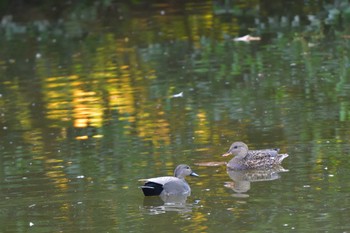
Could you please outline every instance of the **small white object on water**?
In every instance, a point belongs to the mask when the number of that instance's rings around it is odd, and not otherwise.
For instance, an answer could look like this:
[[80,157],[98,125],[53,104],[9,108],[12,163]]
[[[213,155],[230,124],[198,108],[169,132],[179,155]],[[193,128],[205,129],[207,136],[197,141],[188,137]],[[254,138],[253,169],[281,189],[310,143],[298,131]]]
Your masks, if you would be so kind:
[[34,224],[35,223],[31,222],[29,224],[30,228],[32,226],[34,226]]
[[245,36],[234,38],[234,41],[241,41],[245,42],[256,41],[258,41],[262,39],[259,37],[255,37],[248,35]]
[[175,94],[171,97],[175,98],[178,98],[183,97],[183,92],[179,92],[181,93]]
[[41,58],[42,55],[39,53],[37,53],[36,56],[36,58]]
[[84,178],[84,175],[80,175],[75,178],[81,179]]

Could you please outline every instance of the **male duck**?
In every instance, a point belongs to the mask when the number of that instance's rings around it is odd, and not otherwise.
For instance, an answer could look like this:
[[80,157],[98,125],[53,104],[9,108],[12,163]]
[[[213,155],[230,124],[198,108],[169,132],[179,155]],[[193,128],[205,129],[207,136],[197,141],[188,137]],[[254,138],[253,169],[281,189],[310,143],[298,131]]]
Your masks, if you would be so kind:
[[140,186],[145,196],[172,195],[190,195],[191,189],[187,182],[185,180],[185,176],[194,176],[198,177],[198,174],[192,171],[192,170],[189,166],[184,164],[179,164],[174,171],[174,176],[166,176],[153,178],[143,179],[139,180],[145,182],[143,186]]
[[254,169],[265,168],[270,168],[280,164],[289,154],[278,154],[279,150],[278,148],[271,149],[253,150],[249,150],[247,145],[242,142],[234,142],[231,146],[227,153],[223,154],[222,156],[234,155],[234,157],[227,163],[227,167],[231,169],[238,170]]

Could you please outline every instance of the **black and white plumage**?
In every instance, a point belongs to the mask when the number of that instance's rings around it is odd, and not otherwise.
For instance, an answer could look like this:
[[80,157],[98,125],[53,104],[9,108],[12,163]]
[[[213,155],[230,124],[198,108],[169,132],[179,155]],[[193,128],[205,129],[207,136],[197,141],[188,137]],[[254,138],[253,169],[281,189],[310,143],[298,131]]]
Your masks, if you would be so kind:
[[143,186],[140,186],[145,196],[171,195],[190,195],[191,189],[185,179],[185,176],[198,176],[189,166],[184,164],[179,164],[176,168],[174,172],[174,176],[167,176],[144,179],[139,180],[145,182]]
[[227,167],[231,169],[240,170],[250,169],[263,168],[270,168],[281,163],[289,154],[278,154],[279,150],[278,148],[269,149],[255,150],[249,150],[247,145],[242,142],[234,142],[231,146],[227,153],[223,154],[222,156],[234,155],[234,157],[227,163]]

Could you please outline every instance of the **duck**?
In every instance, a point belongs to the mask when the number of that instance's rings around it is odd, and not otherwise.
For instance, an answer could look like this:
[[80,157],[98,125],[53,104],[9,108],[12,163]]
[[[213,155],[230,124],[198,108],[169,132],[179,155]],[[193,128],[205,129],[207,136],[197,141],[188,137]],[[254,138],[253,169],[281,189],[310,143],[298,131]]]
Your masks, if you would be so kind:
[[193,171],[188,165],[184,164],[180,164],[175,168],[174,172],[174,176],[166,176],[143,179],[138,180],[145,183],[139,187],[142,189],[144,196],[157,196],[162,195],[160,196],[179,195],[190,195],[191,189],[189,185],[184,178],[187,176],[191,176],[198,177],[199,175]]
[[280,165],[285,158],[289,156],[288,154],[279,154],[279,148],[266,149],[254,150],[249,150],[247,145],[243,142],[234,142],[230,147],[228,151],[221,156],[235,155],[227,164],[227,169],[239,170],[256,169],[267,168],[271,168],[277,165]]

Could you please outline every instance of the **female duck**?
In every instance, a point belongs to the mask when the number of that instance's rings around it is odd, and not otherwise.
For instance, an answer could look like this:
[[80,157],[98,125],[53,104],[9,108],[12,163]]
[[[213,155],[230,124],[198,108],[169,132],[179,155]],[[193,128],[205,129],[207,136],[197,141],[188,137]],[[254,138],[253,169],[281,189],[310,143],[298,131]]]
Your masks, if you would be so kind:
[[198,177],[198,175],[194,172],[192,170],[189,166],[184,164],[179,164],[174,171],[174,176],[166,176],[139,180],[145,182],[143,186],[141,186],[143,192],[145,196],[169,195],[190,195],[191,189],[184,177],[189,175]]
[[227,163],[227,167],[231,169],[238,170],[254,169],[265,168],[270,168],[280,164],[289,154],[278,154],[279,150],[278,148],[273,149],[253,150],[249,150],[247,145],[242,142],[234,142],[231,146],[227,153],[223,154],[222,156],[234,155],[234,157]]

